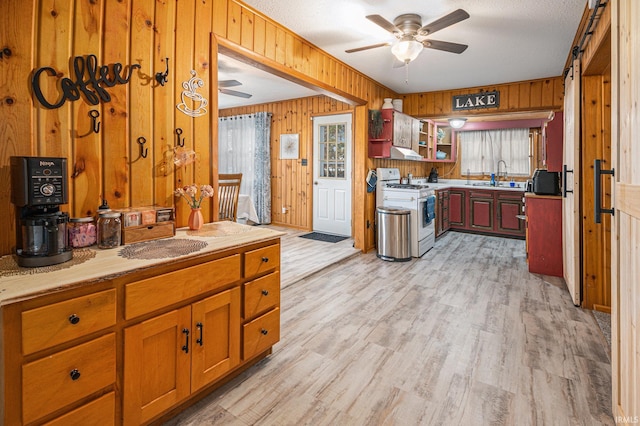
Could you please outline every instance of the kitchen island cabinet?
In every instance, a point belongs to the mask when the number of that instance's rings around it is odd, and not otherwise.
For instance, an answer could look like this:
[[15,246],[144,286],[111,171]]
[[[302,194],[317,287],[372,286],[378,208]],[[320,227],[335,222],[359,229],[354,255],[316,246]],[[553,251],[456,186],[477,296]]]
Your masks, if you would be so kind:
[[[198,241],[208,245],[190,254],[176,254],[160,259],[123,259],[119,249],[98,250],[84,263],[40,273],[0,277],[0,305],[2,317],[2,346],[3,356],[2,423],[6,425],[37,424],[146,424],[157,421],[199,398],[270,353],[272,345],[279,341],[280,265],[280,232],[226,222],[205,225],[200,233],[180,231],[174,240]],[[214,237],[206,234],[224,230]]]

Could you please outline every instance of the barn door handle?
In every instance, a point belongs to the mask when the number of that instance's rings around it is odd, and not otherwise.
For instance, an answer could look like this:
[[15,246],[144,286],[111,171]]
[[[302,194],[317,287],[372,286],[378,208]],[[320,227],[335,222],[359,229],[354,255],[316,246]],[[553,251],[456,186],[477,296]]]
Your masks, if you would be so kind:
[[567,173],[572,173],[575,171],[567,169],[567,164],[563,165],[563,181],[562,185],[563,189],[563,198],[566,198],[566,194],[568,193],[572,193],[575,191],[571,190],[567,190]]
[[608,175],[615,176],[615,171],[613,168],[610,170],[602,170],[601,165],[602,160],[598,159],[594,159],[594,178],[595,182],[594,187],[595,209],[594,214],[595,223],[597,224],[601,223],[601,217],[602,213],[606,213],[614,215],[614,208],[608,209],[602,208],[601,201],[601,175]]

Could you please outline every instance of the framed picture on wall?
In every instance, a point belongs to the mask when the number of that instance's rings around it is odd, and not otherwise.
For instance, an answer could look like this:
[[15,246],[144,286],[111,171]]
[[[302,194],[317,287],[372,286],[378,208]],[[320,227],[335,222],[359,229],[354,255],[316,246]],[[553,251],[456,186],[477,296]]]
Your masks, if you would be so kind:
[[280,134],[280,159],[298,159],[299,155],[299,134]]

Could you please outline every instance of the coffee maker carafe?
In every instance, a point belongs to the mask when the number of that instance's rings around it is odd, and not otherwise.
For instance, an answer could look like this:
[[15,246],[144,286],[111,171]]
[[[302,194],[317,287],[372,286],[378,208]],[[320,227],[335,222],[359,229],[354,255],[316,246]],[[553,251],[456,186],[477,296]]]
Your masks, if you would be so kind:
[[67,228],[69,217],[67,213],[60,211],[59,206],[68,202],[67,187],[67,158],[37,157],[22,157],[12,156],[11,161],[11,202],[15,205],[16,215],[16,252],[18,265],[25,267],[36,267],[47,266],[62,263],[72,259],[73,253],[68,245]]

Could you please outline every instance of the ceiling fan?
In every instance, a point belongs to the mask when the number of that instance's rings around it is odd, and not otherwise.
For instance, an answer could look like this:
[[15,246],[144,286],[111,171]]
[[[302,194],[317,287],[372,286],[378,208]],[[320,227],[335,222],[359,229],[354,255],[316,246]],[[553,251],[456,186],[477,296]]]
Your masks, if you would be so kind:
[[[460,54],[466,50],[468,46],[464,44],[428,39],[431,34],[471,17],[464,9],[458,9],[449,14],[428,24],[423,26],[420,15],[411,13],[399,15],[392,23],[379,15],[367,15],[367,19],[393,34],[398,41],[393,45],[391,50],[395,57],[406,65],[417,57],[424,47]],[[385,42],[347,50],[344,52],[351,53],[391,45],[393,42]]]
[[250,94],[238,91],[228,89],[228,87],[233,87],[242,85],[243,84],[236,80],[222,80],[218,82],[218,92],[229,95],[234,96],[245,98],[250,98],[253,96]]

